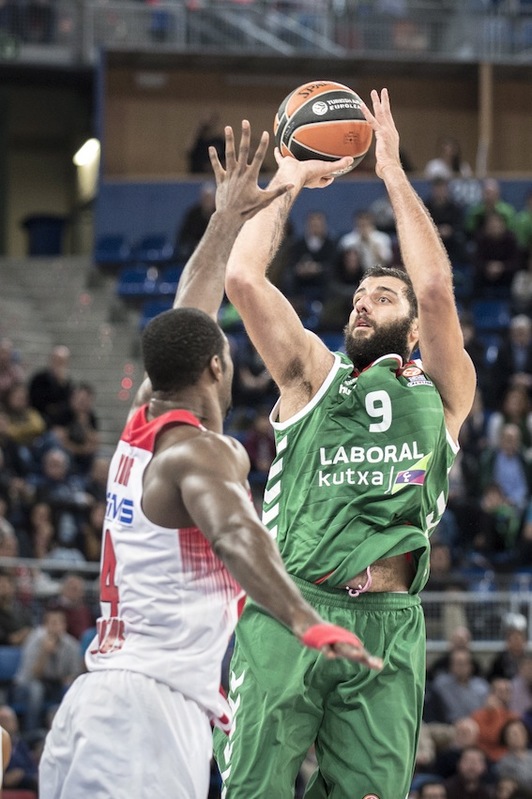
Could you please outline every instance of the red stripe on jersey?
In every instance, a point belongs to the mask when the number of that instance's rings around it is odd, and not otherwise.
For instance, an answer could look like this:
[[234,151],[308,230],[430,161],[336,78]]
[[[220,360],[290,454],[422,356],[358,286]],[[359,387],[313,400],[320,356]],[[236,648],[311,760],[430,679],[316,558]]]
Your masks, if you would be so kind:
[[200,422],[193,414],[188,411],[182,410],[173,410],[165,413],[151,420],[147,419],[147,410],[148,406],[144,405],[133,415],[127,424],[122,434],[121,439],[132,446],[153,452],[155,440],[160,431],[165,427],[176,424],[187,424],[197,428],[204,429]]
[[216,555],[207,539],[197,527],[178,529],[178,537],[183,569],[184,573],[191,573],[195,579],[200,580],[209,588],[212,593],[221,594],[231,598],[241,591],[239,584],[233,577],[223,563]]

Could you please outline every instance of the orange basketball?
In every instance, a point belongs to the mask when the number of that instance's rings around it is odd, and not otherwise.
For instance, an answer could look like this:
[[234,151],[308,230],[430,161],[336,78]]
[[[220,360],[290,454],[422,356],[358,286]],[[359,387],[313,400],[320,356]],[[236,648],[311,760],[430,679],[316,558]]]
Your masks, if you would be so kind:
[[281,103],[274,120],[274,134],[276,144],[282,156],[292,156],[301,161],[312,159],[332,161],[345,156],[352,156],[353,163],[346,172],[358,165],[368,151],[372,141],[373,132],[361,109],[361,99],[353,90],[342,84],[329,81],[316,81],[303,84],[290,93]]

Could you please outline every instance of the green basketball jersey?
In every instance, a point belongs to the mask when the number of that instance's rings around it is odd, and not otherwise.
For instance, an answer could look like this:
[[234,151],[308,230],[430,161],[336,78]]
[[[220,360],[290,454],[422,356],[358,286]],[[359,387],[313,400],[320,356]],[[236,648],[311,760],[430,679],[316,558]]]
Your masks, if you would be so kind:
[[410,590],[414,594],[422,589],[428,577],[429,536],[444,512],[448,490],[448,472],[458,451],[446,430],[441,398],[435,386],[416,361],[404,364],[397,354],[383,356],[358,375],[345,355],[336,352],[334,365],[319,391],[308,405],[286,422],[277,422],[275,407],[271,416],[276,438],[276,455],[270,469],[264,497],[263,520],[277,542],[288,572],[309,582],[341,587],[376,560],[408,552],[414,553],[417,570]]

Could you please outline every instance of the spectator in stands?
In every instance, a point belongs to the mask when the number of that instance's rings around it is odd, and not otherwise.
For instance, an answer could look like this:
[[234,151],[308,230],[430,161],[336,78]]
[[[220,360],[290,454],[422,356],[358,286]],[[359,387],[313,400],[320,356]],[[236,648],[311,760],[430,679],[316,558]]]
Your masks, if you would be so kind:
[[13,383],[4,396],[3,409],[8,419],[7,432],[8,436],[20,446],[32,449],[40,437],[46,430],[46,423],[40,412],[30,405],[28,389],[25,383]]
[[47,707],[60,703],[66,691],[72,682],[82,671],[82,664],[79,641],[66,632],[66,618],[63,610],[51,607],[45,610],[42,624],[29,635],[23,647],[21,666],[15,678],[17,696],[25,703],[24,728],[27,732],[39,729],[45,722],[44,714]]
[[485,219],[488,213],[492,212],[496,212],[504,218],[508,229],[513,230],[516,216],[516,209],[511,205],[501,199],[500,183],[493,178],[486,178],[483,183],[481,200],[477,203],[472,204],[467,210],[464,224],[466,232],[473,240],[484,226]]
[[532,452],[532,406],[529,394],[525,387],[521,385],[517,385],[508,387],[502,399],[500,410],[496,410],[490,415],[487,425],[487,432],[488,444],[492,447],[496,447],[503,426],[510,423],[518,426],[521,432],[521,439],[525,455],[529,459]]
[[[478,724],[469,716],[460,717],[448,730],[446,739],[444,734],[447,724],[437,732],[440,742],[437,751],[437,755],[433,771],[444,780],[455,775],[457,771],[458,762],[465,749],[476,745],[478,737]],[[437,725],[430,724],[431,729],[436,736]]]
[[85,489],[96,502],[101,502],[106,500],[106,487],[110,464],[110,457],[100,452],[95,457],[92,464],[90,472],[85,482]]
[[530,738],[528,730],[521,719],[509,720],[501,732],[501,743],[508,748],[508,753],[498,761],[495,770],[497,775],[516,779],[520,787],[532,790],[532,751],[530,751]]
[[64,345],[58,345],[53,347],[50,353],[47,366],[37,371],[30,377],[29,386],[30,405],[40,412],[45,420],[48,427],[52,427],[67,409],[70,396],[73,389],[73,383],[70,377],[70,350]]
[[526,459],[519,426],[514,423],[506,423],[501,426],[497,445],[493,447],[487,447],[480,457],[480,485],[483,492],[489,487],[494,485],[498,486],[504,497],[519,513],[523,513],[527,505],[532,485],[532,466]]
[[248,410],[262,404],[270,404],[271,408],[278,397],[278,392],[268,370],[266,368],[263,361],[247,336],[248,335],[233,339],[234,345],[232,353],[234,364],[234,372],[232,389],[233,403],[236,413],[239,408]]
[[458,761],[456,775],[448,778],[446,784],[448,799],[492,799],[492,792],[488,782],[488,765],[485,753],[477,746],[470,746],[464,749]]
[[494,655],[488,670],[488,677],[491,681],[496,678],[504,678],[511,681],[517,674],[519,669],[519,665],[526,652],[527,640],[527,620],[525,616],[519,613],[507,613],[504,619],[504,634],[505,638],[504,647],[501,651]]
[[354,216],[352,231],[345,234],[338,240],[338,250],[343,250],[354,247],[359,251],[362,267],[364,271],[373,266],[378,265],[386,266],[391,265],[393,258],[392,238],[387,234],[377,229],[371,213],[367,211],[358,211]]
[[530,251],[525,254],[523,268],[517,271],[514,276],[510,289],[512,306],[513,311],[517,314],[527,314],[529,317],[532,313],[532,246]]
[[520,714],[525,712],[532,708],[532,653],[526,651],[521,658],[516,676],[512,678],[512,693],[510,703],[510,709]]
[[221,125],[219,112],[215,111],[210,111],[202,117],[193,133],[189,146],[187,147],[188,169],[191,174],[212,174],[212,168],[209,156],[209,146],[214,147],[222,164],[225,164],[225,141]]
[[83,382],[74,387],[68,401],[68,407],[63,414],[58,417],[54,426],[54,434],[62,448],[69,454],[72,471],[77,474],[87,477],[100,444],[100,438],[98,430],[99,422],[94,408],[95,392],[91,384]]
[[470,650],[465,647],[454,649],[450,654],[449,665],[449,671],[437,675],[432,682],[432,689],[436,699],[439,703],[441,716],[433,720],[452,724],[458,719],[473,712],[483,705],[489,692],[489,685],[483,677],[473,675],[473,658]]
[[433,661],[431,666],[427,670],[427,677],[431,681],[438,675],[442,673],[449,673],[451,660],[451,654],[458,649],[467,649],[471,654],[472,663],[474,676],[482,676],[482,668],[479,660],[474,655],[471,650],[471,644],[472,638],[471,633],[468,627],[464,625],[460,625],[454,629],[449,637],[447,647],[445,652]]
[[25,370],[17,358],[12,340],[3,336],[0,340],[0,403],[3,403],[7,391],[14,383],[24,383],[26,380],[26,374]]
[[203,236],[209,221],[215,209],[215,200],[216,186],[214,182],[208,181],[201,185],[199,191],[199,199],[188,208],[181,223],[176,237],[175,250],[179,259],[185,262],[190,256]]
[[516,236],[510,228],[504,216],[496,210],[485,213],[483,224],[475,234],[473,263],[474,271],[474,285],[475,297],[495,298],[510,297],[512,283],[516,272],[520,266],[520,254]]
[[511,683],[509,679],[502,677],[496,677],[491,680],[489,694],[483,706],[477,710],[472,712],[471,716],[478,726],[479,731],[477,744],[485,753],[490,763],[498,762],[508,751],[507,746],[501,741],[501,733],[507,722],[520,717],[514,712],[510,710],[509,705],[511,698]]
[[428,161],[424,169],[424,177],[429,180],[441,179],[450,180],[457,177],[468,178],[472,176],[472,170],[470,166],[462,157],[460,144],[456,138],[446,136],[441,138],[438,144],[439,156]]
[[464,210],[452,197],[449,188],[449,180],[444,177],[437,177],[432,180],[430,191],[424,202],[432,217],[449,256],[451,262],[454,266],[463,264],[466,259],[466,239],[464,225]]
[[319,328],[323,331],[343,331],[345,324],[345,319],[351,314],[353,299],[353,288],[361,281],[363,274],[363,270],[359,251],[356,247],[352,246],[337,252],[333,263],[330,277],[325,291],[323,308],[320,317]]
[[3,568],[0,572],[0,645],[21,646],[29,635],[33,627],[33,620],[30,611],[17,599],[17,589],[15,576]]
[[53,522],[56,533],[57,545],[82,551],[82,526],[91,503],[91,498],[84,489],[84,485],[80,478],[70,472],[68,455],[62,449],[54,448],[44,453],[42,461],[42,474],[34,477],[35,483],[35,501],[41,503],[47,503],[52,510]]
[[11,756],[8,764],[4,763],[5,769],[3,787],[8,790],[33,791],[35,795],[38,788],[39,779],[38,766],[35,756],[25,740],[20,734],[20,730],[18,718],[13,708],[8,705],[0,705],[0,725],[11,735]]
[[499,410],[505,393],[510,386],[521,385],[532,395],[532,319],[525,314],[519,314],[511,318],[507,334],[499,347],[498,353],[490,371],[490,390],[485,397],[490,410]]
[[59,594],[54,601],[54,606],[63,610],[66,622],[66,632],[75,638],[80,640],[84,632],[88,629],[93,627],[95,623],[94,615],[88,602],[86,596],[86,587],[84,579],[80,575],[73,573],[66,573],[62,580]]
[[515,567],[517,559],[518,538],[521,525],[522,511],[506,495],[500,484],[493,480],[482,487],[476,520],[472,524],[472,540],[468,554],[468,558],[471,562],[489,569],[508,571]]
[[322,303],[326,292],[334,260],[336,256],[336,242],[329,229],[326,215],[320,211],[311,211],[306,216],[303,235],[294,237],[291,249],[289,263],[284,274],[284,293],[293,304],[300,316],[305,317],[312,301]]
[[0,725],[10,734],[12,747],[9,763],[4,765],[6,769],[3,781],[3,788],[9,790],[34,791],[36,796],[38,789],[38,764],[35,756],[25,739],[21,737],[18,718],[13,708],[8,705],[1,705],[0,710]]
[[83,545],[82,551],[86,562],[100,562],[103,525],[105,519],[106,505],[106,501],[98,500],[89,509],[87,518],[82,527]]

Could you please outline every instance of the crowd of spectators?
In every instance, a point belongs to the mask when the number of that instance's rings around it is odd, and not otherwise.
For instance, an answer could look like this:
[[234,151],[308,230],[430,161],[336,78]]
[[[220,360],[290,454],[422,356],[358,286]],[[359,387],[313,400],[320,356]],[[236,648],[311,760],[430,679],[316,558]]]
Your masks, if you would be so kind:
[[[96,568],[99,561],[109,459],[101,449],[93,386],[73,380],[70,373],[70,352],[66,344],[52,347],[47,364],[28,374],[23,359],[9,338],[0,339],[0,558],[17,559],[0,563],[0,652],[0,722],[13,736],[13,754],[3,783],[7,787],[37,791],[37,765],[42,743],[54,712],[71,682],[83,669],[83,650],[94,631],[97,608]],[[11,663],[9,652],[16,652],[18,660],[10,674],[3,674],[4,663]],[[96,567],[87,571],[87,563]]]

